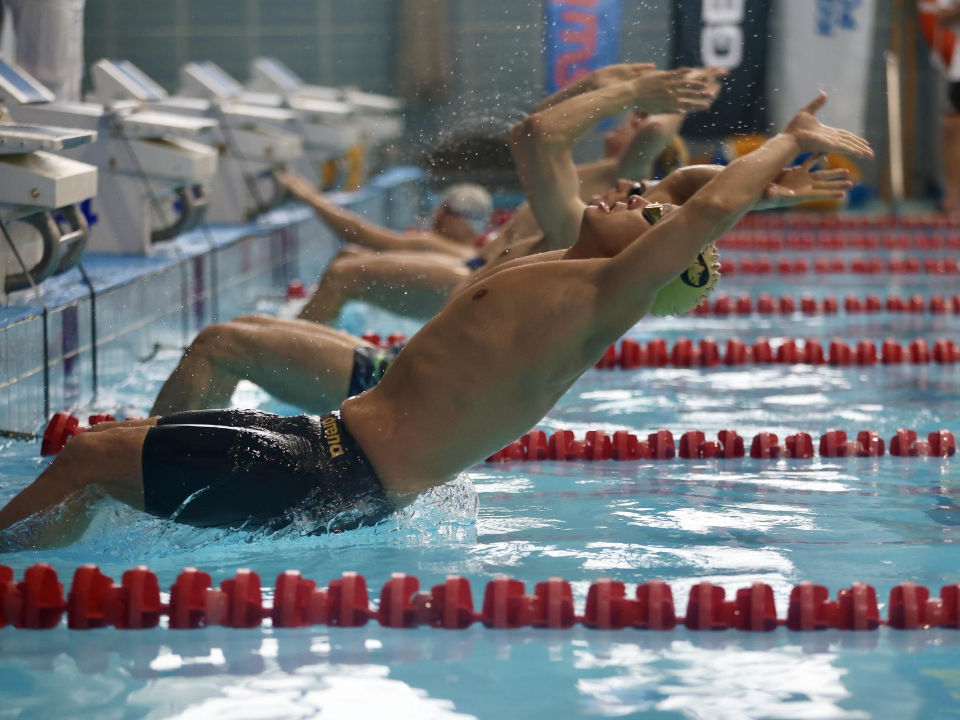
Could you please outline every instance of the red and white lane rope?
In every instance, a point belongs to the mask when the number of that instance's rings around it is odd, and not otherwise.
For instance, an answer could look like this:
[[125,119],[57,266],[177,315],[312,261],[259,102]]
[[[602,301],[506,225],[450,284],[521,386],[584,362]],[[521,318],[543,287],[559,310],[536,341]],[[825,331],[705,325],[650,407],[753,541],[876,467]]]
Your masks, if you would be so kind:
[[786,339],[775,347],[767,339],[760,339],[749,345],[735,338],[728,340],[722,347],[714,340],[704,339],[695,344],[691,339],[680,338],[671,346],[662,338],[653,339],[645,344],[626,338],[618,346],[612,344],[595,366],[601,370],[623,369],[630,370],[648,367],[677,367],[681,368],[781,364],[829,365],[837,367],[912,364],[955,364],[960,361],[960,349],[950,339],[942,338],[935,341],[932,347],[923,339],[915,339],[905,346],[891,339],[884,340],[879,349],[871,340],[861,340],[852,346],[839,339],[833,339],[826,349],[817,339],[802,340]]
[[781,314],[787,315],[799,312],[805,315],[825,315],[838,314],[842,311],[849,315],[857,314],[898,313],[919,314],[928,313],[936,315],[960,314],[960,293],[949,297],[937,293],[928,299],[917,293],[907,298],[895,294],[884,297],[873,293],[862,298],[849,293],[842,302],[834,295],[828,295],[820,299],[804,294],[797,300],[796,296],[786,293],[775,298],[770,293],[760,293],[755,297],[748,293],[740,293],[735,297],[719,292],[713,299],[704,302],[689,314],[696,315],[750,315],[754,313],[765,315]]
[[845,213],[783,212],[763,212],[746,215],[737,225],[737,229],[775,229],[798,230],[839,231],[884,231],[888,232],[900,230],[929,232],[936,231],[951,231],[960,229],[960,218],[937,213],[921,213],[904,216]]
[[954,434],[944,429],[929,433],[926,440],[918,439],[917,431],[903,428],[897,431],[888,444],[873,430],[858,431],[855,440],[850,439],[844,430],[831,429],[821,435],[816,445],[810,433],[800,432],[787,436],[782,444],[775,433],[761,432],[754,436],[748,450],[744,438],[734,430],[720,430],[716,440],[708,440],[703,432],[696,430],[681,433],[678,445],[671,431],[662,429],[650,434],[643,440],[626,430],[616,431],[612,435],[602,430],[590,431],[580,440],[569,430],[559,430],[549,436],[542,430],[533,430],[488,458],[487,463],[555,461],[602,461],[635,462],[646,460],[665,461],[676,459],[739,459],[748,455],[755,459],[773,460],[781,458],[809,459],[818,455],[823,458],[883,457],[887,451],[893,457],[932,457],[947,458],[956,455],[957,446]]
[[566,630],[579,625],[598,630],[671,630],[679,626],[695,631],[739,630],[765,633],[783,626],[793,631],[847,630],[872,632],[885,624],[895,629],[960,628],[960,584],[943,586],[937,599],[926,588],[906,581],[891,589],[886,620],[880,617],[876,589],[858,581],[839,591],[833,600],[825,586],[805,582],[791,589],[786,617],[778,616],[772,587],[761,582],[738,590],[729,597],[723,588],[705,581],[691,587],[684,616],[678,614],[670,585],[656,580],[636,585],[630,593],[623,582],[600,579],[589,587],[583,611],[576,609],[570,583],[557,577],[536,584],[530,595],[521,581],[502,576],[487,583],[479,610],[474,606],[469,580],[455,575],[423,592],[416,577],[396,573],[382,588],[378,606],[372,608],[364,576],[348,571],[322,589],[296,571],[281,572],[276,581],[272,606],[264,604],[260,576],[244,569],[214,588],[210,574],[191,568],[183,570],[170,590],[168,602],[163,602],[157,576],[145,566],[126,571],[118,584],[92,564],[77,568],[68,595],[51,566],[40,564],[29,568],[18,582],[9,568],[0,565],[0,628],[51,629],[59,626],[65,613],[69,629],[86,630],[109,627],[123,630],[157,628],[165,617],[170,629],[185,630],[216,626],[256,628],[269,619],[273,627],[293,628],[320,625],[356,628],[374,621],[385,627],[410,629],[425,626],[459,631],[477,623],[487,628],[507,630],[527,627]]
[[804,257],[782,258],[771,258],[767,256],[748,256],[731,260],[725,257],[721,262],[720,272],[725,276],[740,275],[793,275],[806,274],[812,271],[817,274],[846,274],[873,275],[878,274],[913,275],[923,273],[930,275],[960,275],[960,267],[956,258],[950,257],[920,259],[916,258],[893,258],[886,260],[875,257],[858,258],[848,261],[841,258],[820,256],[811,261]]
[[791,231],[754,230],[734,230],[723,236],[718,242],[718,247],[725,251],[757,251],[772,252],[793,251],[798,252],[821,251],[876,250],[905,251],[914,250],[925,251],[960,250],[960,234],[943,236],[922,234],[875,232]]

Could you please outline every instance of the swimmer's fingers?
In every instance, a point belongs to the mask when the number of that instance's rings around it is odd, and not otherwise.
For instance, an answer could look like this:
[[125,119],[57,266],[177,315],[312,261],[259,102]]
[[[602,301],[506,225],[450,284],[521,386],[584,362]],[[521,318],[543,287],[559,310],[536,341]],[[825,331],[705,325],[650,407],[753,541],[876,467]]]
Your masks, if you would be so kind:
[[676,79],[672,81],[672,88],[674,92],[686,97],[708,97],[712,95],[707,84],[700,81],[688,81],[680,79]]
[[683,100],[678,103],[677,109],[686,112],[695,112],[708,110],[712,105],[712,101],[704,100]]
[[831,135],[830,140],[832,144],[836,147],[838,151],[843,152],[860,157],[873,157],[873,150],[867,141],[848,131],[840,129],[828,129]]
[[638,63],[634,64],[626,63],[621,63],[607,66],[596,71],[592,74],[599,82],[602,85],[627,81],[643,75],[657,70],[656,65],[652,63]]
[[813,191],[832,192],[839,190],[841,191],[850,189],[854,186],[853,182],[846,180],[833,180],[835,181],[821,182],[816,182],[812,185]]
[[847,131],[842,131],[847,140],[850,142],[859,150],[859,154],[866,157],[873,157],[873,150],[869,143],[864,139],[854,134]]
[[842,173],[835,173],[831,172],[822,174],[818,173],[811,174],[809,177],[814,186],[822,186],[840,184],[852,184],[848,172]]
[[866,141],[847,131],[826,128],[816,134],[821,150],[827,150],[842,153],[861,158],[873,158],[873,151]]
[[823,153],[814,153],[805,161],[804,161],[800,167],[805,171],[809,172],[819,161],[823,159],[824,155]]
[[709,109],[716,98],[716,93],[710,90],[706,84],[699,82],[683,83],[678,87],[674,88],[673,93],[678,103],[680,109],[688,111],[696,111]]
[[849,169],[835,169],[815,171],[810,174],[817,181],[826,181],[838,179],[846,179],[850,177]]

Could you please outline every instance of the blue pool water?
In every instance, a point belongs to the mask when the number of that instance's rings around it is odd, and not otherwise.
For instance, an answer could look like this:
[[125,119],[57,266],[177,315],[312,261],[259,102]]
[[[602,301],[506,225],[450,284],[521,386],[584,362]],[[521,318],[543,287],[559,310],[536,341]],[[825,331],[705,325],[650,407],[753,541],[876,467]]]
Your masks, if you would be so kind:
[[[534,717],[779,718],[930,718],[956,715],[960,690],[960,631],[795,634],[782,629],[770,634],[617,631],[389,630],[374,625],[356,630],[334,628],[126,632],[0,631],[0,718],[80,717],[153,718],[530,718]],[[486,580],[503,573],[532,584],[554,575],[570,580],[581,608],[589,582],[605,576],[633,584],[656,578],[669,580],[682,612],[690,585],[707,579],[731,591],[758,580],[773,586],[781,618],[791,586],[806,578],[838,590],[856,579],[875,585],[882,604],[893,584],[909,580],[935,588],[960,580],[955,545],[960,539],[960,475],[957,460],[886,458],[875,459],[531,464],[475,467],[457,484],[429,496],[384,526],[334,537],[276,538],[176,527],[103,500],[90,530],[78,544],[58,551],[13,553],[0,559],[19,573],[37,561],[51,562],[67,582],[77,564],[94,561],[113,578],[136,563],[149,564],[167,588],[184,566],[197,565],[220,581],[242,567],[259,571],[267,587],[283,569],[296,568],[322,585],[349,569],[365,574],[374,595],[394,571],[414,574],[428,587],[454,572],[472,579],[475,603]],[[541,428],[628,430],[641,434],[665,427],[674,431],[736,429],[747,439],[758,431],[819,433],[829,428],[876,429],[887,439],[900,427],[960,432],[960,366],[906,366],[853,368],[783,366],[588,372],[543,421]],[[851,317],[685,318],[644,321],[629,336],[753,341],[759,336],[859,340],[957,338],[960,317],[880,314]],[[726,292],[899,293],[953,293],[955,278],[810,277],[803,279],[730,277]],[[143,413],[180,355],[171,349],[104,385],[117,389],[96,408]],[[0,450],[0,503],[30,481],[43,466],[36,443],[10,442]],[[347,330],[412,331],[416,326],[356,305],[342,321]],[[236,403],[293,413],[250,386],[242,386]]]

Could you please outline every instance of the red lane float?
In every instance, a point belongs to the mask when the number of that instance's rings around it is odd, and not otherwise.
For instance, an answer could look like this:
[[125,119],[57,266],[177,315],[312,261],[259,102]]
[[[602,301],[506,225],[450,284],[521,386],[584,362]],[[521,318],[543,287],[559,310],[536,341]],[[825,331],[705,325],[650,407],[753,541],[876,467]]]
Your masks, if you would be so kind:
[[[877,258],[852,260],[849,264],[841,258],[821,256],[814,260],[812,269],[815,274],[917,274],[921,273],[953,276],[960,273],[960,265],[954,257],[927,258],[922,262],[917,258],[900,259],[895,257],[885,263]],[[720,272],[724,275],[744,274],[755,275],[788,275],[805,274],[811,271],[811,265],[803,258],[773,261],[769,256],[747,256],[733,261],[727,258],[720,261]]]
[[[934,236],[925,235],[852,233],[847,234],[779,232],[775,234],[763,231],[734,231],[728,233],[717,242],[718,249],[724,252],[756,252],[773,253],[792,252],[807,253],[812,251],[831,252],[850,250],[892,250],[901,251],[918,250],[926,252],[960,249],[960,238],[954,235]],[[856,258],[854,262],[870,263],[874,261],[880,262],[880,258]],[[777,262],[793,262],[796,258],[779,258]]]
[[[732,459],[745,457],[745,440],[733,430],[725,430],[718,433],[716,441],[708,440],[703,432],[694,430],[679,434],[678,444],[669,430],[662,430],[649,434],[645,442],[626,430],[617,431],[611,437],[604,431],[589,431],[582,440],[577,440],[571,430],[559,430],[547,439],[543,431],[535,430],[486,459],[487,463],[500,463],[534,461],[626,461],[688,459]],[[754,436],[749,446],[749,456],[754,459],[776,460],[782,457],[790,459],[811,459],[818,454],[823,458],[863,458],[884,456],[887,445],[875,430],[858,431],[855,440],[850,440],[844,430],[829,429],[815,443],[812,434],[801,432],[787,436],[782,444],[776,434],[763,431]],[[929,433],[926,440],[919,439],[916,430],[899,429],[889,442],[889,455],[896,457],[952,457],[957,453],[956,435],[944,429]],[[548,449],[532,454],[524,449],[534,446]]]
[[622,581],[602,578],[589,586],[582,615],[576,611],[570,582],[557,577],[536,584],[531,595],[522,581],[500,575],[486,583],[480,608],[475,608],[470,580],[452,575],[423,593],[418,578],[397,572],[383,585],[378,608],[371,607],[364,576],[348,571],[322,589],[296,571],[281,572],[274,586],[272,607],[265,606],[259,575],[243,569],[214,589],[207,574],[190,567],[182,572],[171,589],[169,604],[160,604],[160,590],[153,572],[143,566],[123,573],[123,583],[117,586],[94,565],[84,565],[76,571],[67,598],[53,568],[43,563],[27,569],[18,583],[11,569],[0,565],[0,628],[49,629],[59,626],[66,613],[68,629],[89,630],[100,628],[136,629],[157,627],[165,615],[172,630],[209,627],[256,628],[268,617],[274,627],[289,628],[323,625],[356,628],[374,621],[388,628],[433,627],[461,631],[478,623],[487,628],[505,630],[529,627],[559,630],[581,625],[595,630],[671,630],[680,625],[691,631],[721,631],[770,632],[781,626],[799,632],[828,630],[873,631],[884,625],[905,630],[932,628],[960,629],[960,584],[942,586],[937,598],[925,587],[907,581],[890,589],[887,620],[880,616],[876,589],[856,581],[832,598],[826,587],[805,582],[791,589],[786,617],[779,618],[772,587],[758,582],[728,595],[725,588],[703,580],[690,588],[684,616],[678,615],[671,586],[657,579],[641,583],[631,593]]
[[384,338],[379,334],[371,331],[367,331],[360,337],[365,341],[370,343],[383,349],[389,348],[398,343],[402,343],[407,341],[407,337],[401,333],[392,333]]
[[308,296],[308,289],[301,280],[293,280],[289,282],[286,291],[286,300],[289,301],[303,299]]
[[[897,295],[890,295],[884,298],[875,294],[860,297],[850,294],[844,297],[842,305],[845,313],[850,314],[902,313],[917,314],[960,314],[960,293],[947,297],[936,293],[927,299],[917,293],[908,298]],[[798,304],[795,297],[789,294],[782,294],[778,299],[767,293],[759,293],[755,298],[743,292],[734,299],[723,293],[719,293],[710,301],[705,301],[690,312],[695,315],[704,316],[710,315],[725,316],[733,314],[747,316],[755,312],[762,315],[791,314],[797,311]],[[832,294],[818,300],[808,294],[800,297],[799,310],[804,315],[838,314],[841,305],[839,299]]]
[[883,342],[879,354],[876,344],[869,340],[860,340],[852,346],[840,339],[833,339],[826,351],[819,341],[812,339],[805,340],[785,339],[775,350],[768,339],[761,338],[749,346],[736,338],[729,339],[721,352],[715,341],[708,339],[701,340],[696,346],[689,339],[679,338],[671,349],[663,338],[650,340],[645,347],[630,338],[622,340],[620,346],[610,345],[595,367],[600,370],[633,370],[645,367],[677,367],[682,368],[776,364],[832,365],[837,367],[858,366],[873,366],[879,364],[955,364],[960,362],[960,348],[951,339],[939,338],[931,348],[923,338],[914,340],[904,347],[889,338]]
[[89,415],[87,426],[81,426],[79,420],[68,412],[58,412],[52,416],[42,435],[41,448],[41,456],[50,456],[58,454],[72,438],[103,422],[117,422],[117,417],[104,413]]

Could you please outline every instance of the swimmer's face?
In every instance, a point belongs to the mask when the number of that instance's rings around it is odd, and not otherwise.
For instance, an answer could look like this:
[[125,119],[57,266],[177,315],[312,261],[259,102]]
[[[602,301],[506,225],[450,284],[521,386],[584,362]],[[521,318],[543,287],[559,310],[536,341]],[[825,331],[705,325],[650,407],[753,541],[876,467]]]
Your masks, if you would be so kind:
[[466,219],[448,211],[445,207],[441,205],[434,214],[433,228],[434,232],[447,238],[465,245],[472,246],[476,241],[477,233],[473,225]]
[[[639,195],[634,195],[626,202],[619,202],[612,206],[603,203],[588,207],[584,213],[580,232],[579,241],[591,244],[606,256],[614,256],[651,228],[652,224],[644,215],[644,209],[651,203]],[[677,208],[673,205],[664,205],[662,217],[666,216]]]
[[591,205],[597,205],[603,203],[612,208],[618,203],[627,203],[632,195],[640,195],[642,192],[642,184],[626,179],[619,179],[615,187],[602,194],[594,196],[591,201]]

